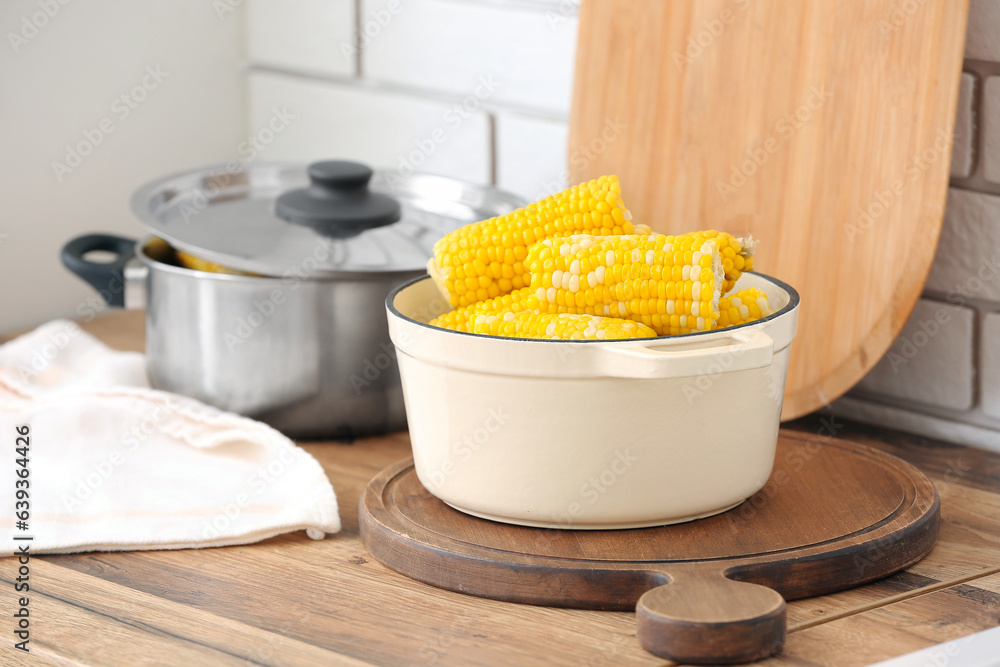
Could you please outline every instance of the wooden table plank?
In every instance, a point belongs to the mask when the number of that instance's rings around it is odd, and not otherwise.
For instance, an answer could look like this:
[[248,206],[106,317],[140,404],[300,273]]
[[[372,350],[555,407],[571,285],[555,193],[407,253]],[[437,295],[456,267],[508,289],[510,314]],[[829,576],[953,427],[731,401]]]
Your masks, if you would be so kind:
[[[633,614],[609,614],[508,604],[435,589],[392,572],[369,557],[356,535],[339,535],[317,543],[294,536],[278,538],[250,547],[234,547],[201,551],[196,573],[192,572],[190,552],[160,552],[48,557],[50,562],[189,607],[377,664],[397,664],[419,655],[439,654],[439,664],[582,664],[594,656],[612,652],[633,665],[657,664],[635,643]],[[309,622],[283,627],[289,609],[297,608],[305,598],[313,614]]]
[[[160,596],[150,595],[58,566],[43,558],[34,558],[31,563],[31,603],[32,625],[31,652],[85,664],[103,653],[108,664],[163,664],[163,656],[171,655],[176,664],[247,664],[358,665],[365,664],[276,633],[268,632],[172,602]],[[285,610],[286,623],[306,623],[312,612],[307,608]],[[13,642],[4,637],[5,648],[12,650]],[[0,586],[13,584],[0,576]]]
[[1000,616],[1000,575],[991,575],[967,584],[957,585],[802,630],[791,635],[783,655],[757,664],[766,667],[783,665],[828,665],[832,667],[850,667],[866,665],[939,644],[949,642],[971,634],[996,627]]

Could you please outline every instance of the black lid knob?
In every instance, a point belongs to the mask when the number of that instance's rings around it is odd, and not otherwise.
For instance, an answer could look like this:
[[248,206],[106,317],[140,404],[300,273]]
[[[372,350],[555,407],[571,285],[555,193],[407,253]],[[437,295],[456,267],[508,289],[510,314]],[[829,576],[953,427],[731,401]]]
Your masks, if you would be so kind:
[[368,185],[373,172],[370,168],[362,164],[348,161],[326,161],[309,164],[308,171],[310,185],[306,188],[283,193],[276,201],[276,215],[293,223],[307,225],[328,236],[344,238],[355,235],[366,230],[394,223],[401,218],[401,209],[399,203],[391,197],[370,191]]

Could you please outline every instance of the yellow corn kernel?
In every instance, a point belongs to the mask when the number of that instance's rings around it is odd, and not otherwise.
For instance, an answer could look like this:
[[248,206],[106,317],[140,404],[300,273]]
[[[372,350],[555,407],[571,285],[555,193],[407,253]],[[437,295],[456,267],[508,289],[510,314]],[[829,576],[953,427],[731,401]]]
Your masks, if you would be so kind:
[[727,232],[721,232],[714,230],[701,230],[681,235],[683,236],[706,240],[715,239],[718,251],[723,263],[725,278],[721,291],[724,296],[732,289],[742,273],[752,271],[753,265],[753,254],[758,245],[758,241],[749,236],[745,238],[738,238]]
[[[446,235],[434,243],[434,257],[428,262],[428,271],[444,296],[456,307],[466,306],[490,296],[499,296],[527,285],[528,281],[520,276],[524,274],[523,262],[528,246],[547,238],[582,233],[592,233],[600,235],[650,233],[647,226],[637,232],[631,221],[631,216],[621,199],[617,176],[605,176],[575,186],[505,215],[468,225]],[[499,277],[494,265],[499,264]]]
[[588,315],[556,313],[540,313],[536,311],[523,311],[515,313],[509,312],[496,314],[479,314],[473,326],[473,333],[516,338],[560,340],[613,340],[654,337],[656,332],[651,328],[632,320]]
[[177,261],[186,268],[205,272],[234,275],[253,276],[259,275],[240,271],[207,261],[179,250],[175,250]]
[[[710,330],[718,316],[718,308],[724,276],[721,257],[715,239],[690,236],[667,236],[655,234],[648,236],[629,235],[610,237],[579,235],[548,239],[530,247],[525,262],[531,275],[530,293],[525,306],[546,313],[573,313],[632,319],[652,328],[659,335],[671,335]],[[585,294],[581,306],[580,293]]]
[[721,298],[719,304],[719,316],[715,328],[721,328],[743,324],[757,320],[772,314],[766,293],[756,288],[748,288]]
[[450,311],[429,322],[431,326],[463,332],[472,332],[472,326],[477,316],[483,314],[494,314],[508,312],[516,313],[524,309],[523,303],[531,291],[527,286],[511,293],[482,301],[476,302],[470,305]]

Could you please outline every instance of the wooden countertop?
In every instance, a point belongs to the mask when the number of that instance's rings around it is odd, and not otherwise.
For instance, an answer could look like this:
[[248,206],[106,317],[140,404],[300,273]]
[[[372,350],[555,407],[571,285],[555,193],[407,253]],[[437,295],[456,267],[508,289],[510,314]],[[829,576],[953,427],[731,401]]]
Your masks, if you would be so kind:
[[[388,570],[369,556],[359,537],[356,507],[362,488],[378,470],[410,454],[405,432],[353,442],[303,445],[324,467],[337,492],[344,531],[317,543],[300,532],[251,545],[197,550],[107,553],[37,557],[31,561],[31,654],[40,664],[489,665],[671,665],[643,651],[636,640],[634,614],[544,608],[485,600],[433,588]],[[885,450],[915,464],[931,477],[941,493],[942,525],[939,541],[929,556],[902,573],[861,588],[788,604],[789,633],[784,655],[758,665],[865,665],[996,626],[1000,617],[1000,455],[813,415],[785,427],[850,439]],[[141,314],[119,312],[84,326],[116,348],[140,350],[142,345]],[[14,650],[9,624],[3,625],[0,664],[11,664],[24,656]],[[0,562],[4,601],[12,601],[13,559]]]

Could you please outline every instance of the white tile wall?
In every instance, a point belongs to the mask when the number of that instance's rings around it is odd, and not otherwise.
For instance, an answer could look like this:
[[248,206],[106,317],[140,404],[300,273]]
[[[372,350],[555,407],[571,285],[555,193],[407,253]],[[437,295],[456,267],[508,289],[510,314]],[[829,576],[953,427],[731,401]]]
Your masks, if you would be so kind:
[[962,178],[967,177],[971,174],[973,163],[974,117],[973,109],[974,99],[975,77],[965,72],[961,77],[959,96],[954,134],[955,140],[953,147],[950,171],[950,176]]
[[991,76],[986,78],[983,89],[983,114],[982,132],[983,136],[982,169],[984,178],[989,181],[1000,184],[1000,77]]
[[981,333],[981,350],[980,354],[981,382],[981,397],[984,413],[1000,421],[1000,313],[989,313],[984,316]]
[[364,42],[362,66],[364,76],[373,80],[440,92],[459,97],[471,96],[485,79],[495,81],[495,90],[489,96],[490,104],[501,104],[568,113],[572,87],[577,17],[527,5],[447,0],[362,0],[361,22]]
[[951,188],[949,192],[945,218],[934,262],[926,285],[927,289],[956,298],[1000,301],[1000,267],[996,263],[1000,256],[1000,197],[993,195]]
[[1000,3],[995,0],[971,0],[969,8],[969,17],[966,38],[965,57],[970,59],[994,61],[1000,61],[1000,31],[996,30],[1000,22]]
[[255,63],[332,75],[351,76],[355,73],[356,54],[355,27],[355,0],[248,0],[246,7],[247,55]]
[[858,386],[860,390],[957,410],[967,410],[973,406],[973,341],[974,313],[971,309],[928,300],[920,300],[902,332],[889,351]]
[[512,112],[500,112],[496,118],[497,183],[500,187],[522,195],[529,200],[533,201],[568,187],[567,155],[568,129],[566,122],[541,119]]
[[253,73],[250,77],[250,132],[266,125],[276,109],[286,109],[293,117],[287,129],[277,134],[262,154],[264,159],[304,161],[337,158],[358,160],[377,168],[397,169],[402,175],[414,170],[441,174],[482,183],[491,182],[490,119],[482,112],[466,113],[452,104],[368,88],[265,73]]

